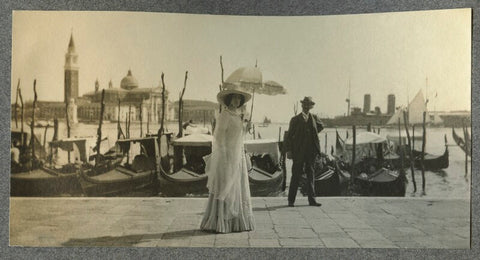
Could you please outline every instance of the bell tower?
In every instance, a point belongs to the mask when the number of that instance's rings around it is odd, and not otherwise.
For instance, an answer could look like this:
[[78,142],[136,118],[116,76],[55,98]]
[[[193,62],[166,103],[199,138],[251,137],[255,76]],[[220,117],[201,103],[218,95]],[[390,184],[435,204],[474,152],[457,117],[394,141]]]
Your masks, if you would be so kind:
[[64,102],[67,103],[72,99],[76,101],[79,95],[78,91],[79,87],[79,75],[78,60],[78,56],[75,50],[75,46],[73,38],[73,34],[71,34],[67,52],[65,55],[64,78]]

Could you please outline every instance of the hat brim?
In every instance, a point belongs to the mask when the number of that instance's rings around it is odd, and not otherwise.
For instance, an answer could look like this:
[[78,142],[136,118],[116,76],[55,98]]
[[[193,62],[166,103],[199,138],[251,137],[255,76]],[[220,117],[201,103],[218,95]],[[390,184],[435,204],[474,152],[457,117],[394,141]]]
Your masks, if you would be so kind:
[[315,102],[311,101],[307,101],[301,100],[300,102],[303,104],[311,105],[315,105]]
[[226,105],[224,101],[225,101],[225,97],[230,94],[236,94],[240,95],[244,97],[244,104],[248,102],[251,98],[252,97],[251,94],[241,91],[233,89],[227,89],[220,91],[217,95],[217,99],[220,104]]

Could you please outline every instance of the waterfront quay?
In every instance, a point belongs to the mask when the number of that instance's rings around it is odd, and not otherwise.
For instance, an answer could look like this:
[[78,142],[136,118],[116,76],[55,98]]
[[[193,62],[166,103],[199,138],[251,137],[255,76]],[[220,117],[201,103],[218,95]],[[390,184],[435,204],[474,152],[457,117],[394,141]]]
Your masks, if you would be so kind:
[[437,248],[460,249],[470,248],[470,204],[468,199],[389,198],[369,197],[341,197],[317,198],[322,207],[310,207],[305,197],[298,198],[295,207],[287,207],[286,197],[258,197],[252,198],[256,227],[255,231],[225,234],[218,234],[201,231],[199,228],[207,200],[203,198],[165,198],[161,197],[139,198],[33,198],[11,197],[10,202],[10,246],[71,247],[246,247],[275,247],[290,248],[294,247],[327,248]]

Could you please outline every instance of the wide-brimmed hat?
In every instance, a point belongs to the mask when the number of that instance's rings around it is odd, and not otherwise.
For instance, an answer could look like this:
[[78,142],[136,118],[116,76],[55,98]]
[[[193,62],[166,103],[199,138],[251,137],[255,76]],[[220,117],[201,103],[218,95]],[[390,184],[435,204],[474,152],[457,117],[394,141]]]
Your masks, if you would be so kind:
[[233,94],[237,94],[243,96],[244,100],[242,104],[240,104],[240,106],[247,102],[251,99],[251,94],[248,93],[238,88],[229,88],[221,91],[217,94],[217,98],[218,102],[226,106],[228,105],[226,104],[225,103],[225,99],[228,95]]
[[308,96],[307,96],[305,97],[304,98],[304,99],[300,101],[302,104],[313,105],[315,105],[315,102],[313,102],[312,97]]

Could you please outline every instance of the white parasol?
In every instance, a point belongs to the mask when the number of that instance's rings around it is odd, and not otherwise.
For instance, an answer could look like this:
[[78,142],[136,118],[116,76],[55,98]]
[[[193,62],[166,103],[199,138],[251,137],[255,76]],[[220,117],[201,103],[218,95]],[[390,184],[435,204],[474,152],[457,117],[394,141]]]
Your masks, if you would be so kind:
[[245,91],[252,94],[252,104],[250,114],[250,122],[252,118],[254,98],[255,94],[271,95],[286,94],[286,89],[280,84],[274,81],[267,81],[263,82],[263,78],[262,73],[257,67],[241,67],[233,72],[226,80],[223,84],[224,89],[234,88],[238,89],[238,86]]

